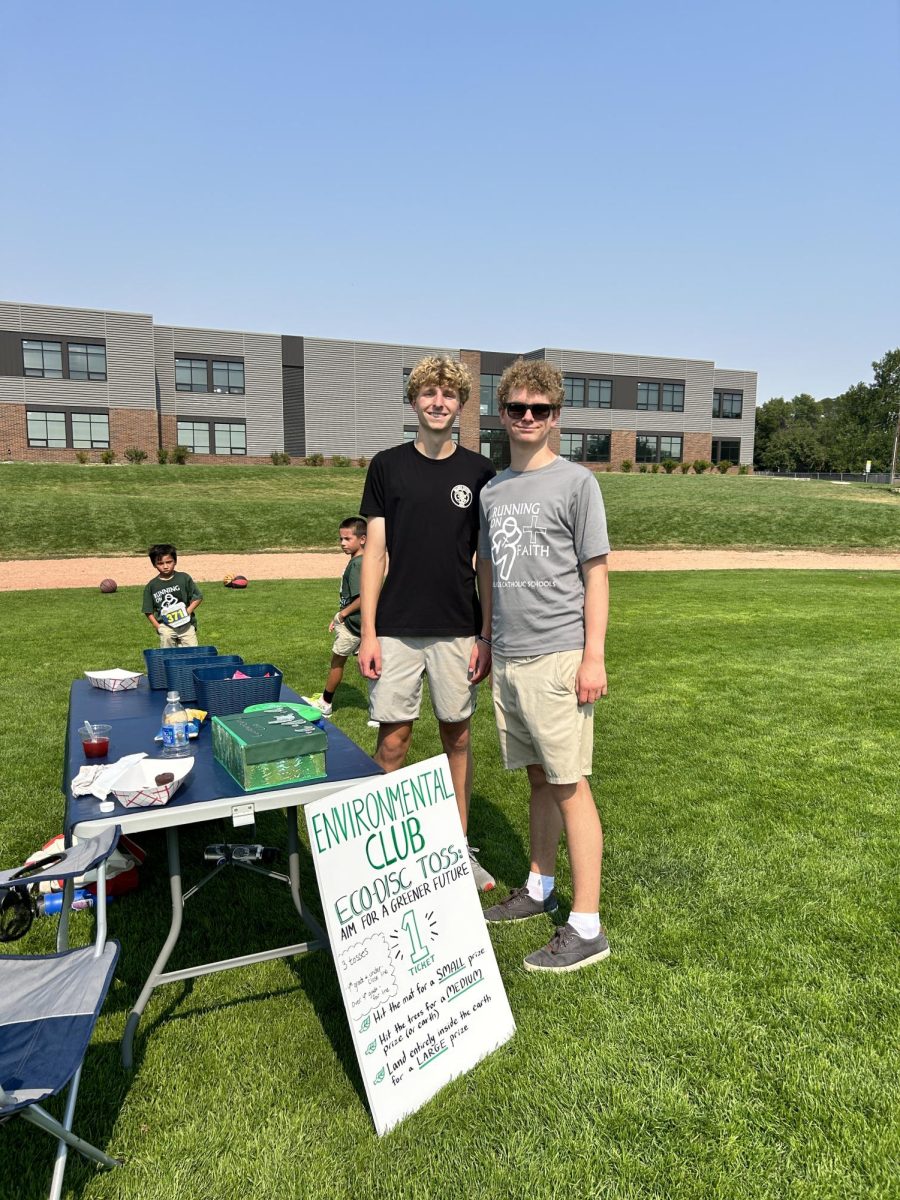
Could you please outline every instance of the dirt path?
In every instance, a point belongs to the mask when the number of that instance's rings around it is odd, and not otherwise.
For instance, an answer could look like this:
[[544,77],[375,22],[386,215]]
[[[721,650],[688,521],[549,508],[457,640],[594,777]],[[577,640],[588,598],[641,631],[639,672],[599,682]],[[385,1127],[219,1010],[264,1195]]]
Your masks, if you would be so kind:
[[[659,571],[749,569],[803,569],[900,571],[900,553],[829,553],[814,551],[650,550],[646,551],[615,551],[610,557],[611,571]],[[113,578],[121,586],[145,584],[153,572],[145,556],[52,560],[16,560],[0,562],[0,591],[63,588],[96,587],[103,578]],[[266,553],[239,555],[201,554],[185,555],[183,565],[198,581],[219,581],[227,573],[244,573],[248,579],[338,579],[346,562],[343,554],[325,553]]]

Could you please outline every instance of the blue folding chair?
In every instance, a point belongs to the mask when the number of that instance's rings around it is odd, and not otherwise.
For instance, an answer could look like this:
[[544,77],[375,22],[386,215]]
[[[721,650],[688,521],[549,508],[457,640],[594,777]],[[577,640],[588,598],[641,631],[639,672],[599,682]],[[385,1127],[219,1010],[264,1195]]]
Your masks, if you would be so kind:
[[[69,1146],[106,1167],[120,1166],[121,1160],[114,1159],[71,1132],[83,1060],[115,971],[119,950],[118,942],[106,940],[106,860],[118,842],[120,830],[116,826],[59,854],[47,855],[18,870],[0,872],[0,936],[9,942],[27,932],[35,908],[29,887],[44,880],[62,879],[66,881],[55,954],[26,956],[0,954],[0,1123],[17,1114],[59,1140],[49,1200],[59,1200]],[[67,917],[75,878],[94,868],[98,869],[95,943],[76,949],[67,949]],[[56,1120],[39,1103],[63,1090],[69,1084],[63,1121]]]

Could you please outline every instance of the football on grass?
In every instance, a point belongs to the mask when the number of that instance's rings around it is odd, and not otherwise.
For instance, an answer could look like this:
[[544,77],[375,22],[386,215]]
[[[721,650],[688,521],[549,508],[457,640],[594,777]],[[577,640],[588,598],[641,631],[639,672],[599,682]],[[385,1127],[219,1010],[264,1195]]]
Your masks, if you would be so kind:
[[100,592],[108,594],[116,592],[117,588],[117,584],[116,581],[110,578],[105,578],[100,582],[99,587]]

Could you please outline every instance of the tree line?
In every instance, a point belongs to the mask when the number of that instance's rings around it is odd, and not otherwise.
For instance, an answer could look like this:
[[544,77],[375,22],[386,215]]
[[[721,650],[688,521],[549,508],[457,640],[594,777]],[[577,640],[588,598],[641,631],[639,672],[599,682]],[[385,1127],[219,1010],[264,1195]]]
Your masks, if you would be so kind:
[[882,359],[873,362],[873,379],[871,383],[859,382],[837,397],[817,400],[809,394],[800,394],[789,400],[775,396],[757,408],[754,463],[760,469],[774,471],[829,471],[862,472],[868,460],[874,473],[891,471],[900,421],[900,352],[899,348],[887,352]]

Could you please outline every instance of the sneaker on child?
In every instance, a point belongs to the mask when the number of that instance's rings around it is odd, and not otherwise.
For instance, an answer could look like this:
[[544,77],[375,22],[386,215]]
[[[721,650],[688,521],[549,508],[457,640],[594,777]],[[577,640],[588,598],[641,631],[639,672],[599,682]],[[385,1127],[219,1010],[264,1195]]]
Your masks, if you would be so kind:
[[543,901],[535,900],[528,894],[528,887],[524,886],[513,890],[507,898],[484,912],[485,920],[489,922],[518,921],[555,912],[558,907],[558,900],[554,889]]
[[602,926],[597,937],[583,940],[571,925],[567,924],[557,928],[551,939],[545,946],[526,957],[523,961],[524,968],[531,971],[547,971],[570,972],[603,960],[610,956],[610,948]]
[[332,703],[325,701],[322,693],[317,693],[308,697],[311,705],[319,709],[323,716],[327,717],[331,717],[333,712],[333,707]]

